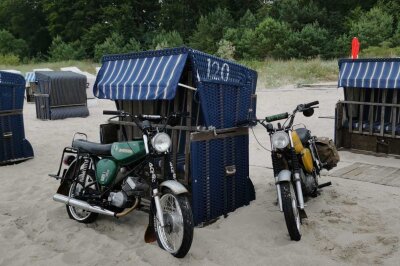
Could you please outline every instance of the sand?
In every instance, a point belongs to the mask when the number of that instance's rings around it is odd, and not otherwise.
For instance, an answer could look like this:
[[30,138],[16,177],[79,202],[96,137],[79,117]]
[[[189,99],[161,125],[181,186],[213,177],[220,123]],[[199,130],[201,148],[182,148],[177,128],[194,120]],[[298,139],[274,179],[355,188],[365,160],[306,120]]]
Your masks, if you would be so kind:
[[[106,119],[101,110],[114,108],[114,102],[103,100],[91,100],[89,104],[90,118],[73,118],[55,121],[37,121],[33,104],[25,104],[24,111],[26,137],[31,143],[35,152],[35,158],[20,164],[0,167],[0,265],[292,265],[363,265],[372,264],[399,265],[400,215],[400,188],[325,176],[320,182],[331,180],[333,185],[324,189],[320,196],[307,202],[306,210],[309,218],[302,225],[302,238],[300,242],[290,241],[282,214],[274,204],[276,198],[271,169],[270,154],[258,145],[252,133],[250,143],[250,174],[256,190],[256,200],[246,207],[241,208],[207,227],[195,228],[192,247],[185,259],[177,259],[160,249],[157,244],[145,244],[142,237],[148,220],[146,212],[135,212],[120,220],[102,216],[95,223],[88,225],[81,224],[69,219],[64,206],[53,201],[52,197],[58,186],[58,182],[48,176],[49,173],[56,173],[62,150],[66,146],[70,144],[74,131],[85,132],[93,142],[99,140],[98,128]],[[342,97],[342,91],[334,88],[296,88],[290,86],[280,89],[258,90],[258,117],[293,110],[297,103],[319,100],[321,104],[312,118],[305,118],[300,114],[297,121],[305,123],[316,135],[333,137],[334,120],[318,118],[318,116],[333,116],[335,103]],[[343,167],[355,162],[362,162],[399,167],[400,160],[355,154],[348,152],[340,152],[342,160],[338,167]],[[269,147],[268,137],[263,127],[257,126],[253,131],[262,145]]]

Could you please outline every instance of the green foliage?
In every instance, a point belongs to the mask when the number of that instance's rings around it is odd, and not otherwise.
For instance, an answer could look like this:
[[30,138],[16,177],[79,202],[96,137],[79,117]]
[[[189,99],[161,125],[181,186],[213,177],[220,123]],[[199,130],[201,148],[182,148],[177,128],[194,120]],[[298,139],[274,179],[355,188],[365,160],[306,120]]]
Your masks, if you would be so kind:
[[16,66],[16,65],[20,64],[20,60],[19,57],[13,54],[0,54],[0,65],[4,65],[8,66],[8,65],[12,66]]
[[280,21],[288,23],[292,29],[297,30],[301,30],[305,25],[314,23],[314,22],[323,20],[327,16],[326,9],[321,8],[317,5],[316,1],[292,0],[281,0],[277,1],[274,1],[270,14],[274,18]]
[[137,1],[128,0],[110,1],[78,0],[74,1],[60,0],[2,0],[0,4],[0,36],[0,53],[5,54],[13,53],[23,61],[32,59],[39,60],[45,59],[56,60],[75,58],[99,59],[102,55],[107,53],[136,51],[140,49],[149,49],[179,46],[185,43],[197,49],[213,54],[224,54],[234,48],[235,59],[292,58],[330,58],[348,55],[351,38],[355,36],[359,37],[362,50],[369,46],[394,48],[400,45],[400,2],[396,0],[365,0],[361,1],[337,0],[333,1],[319,0],[278,0],[267,3],[263,1],[235,0],[159,0]]
[[28,49],[24,57],[28,55],[30,56],[34,56],[38,53],[46,53],[51,42],[51,38],[47,29],[47,21],[42,9],[42,0],[29,1],[27,0],[2,0],[0,3],[0,29],[6,29],[18,39],[23,39],[27,45]]
[[124,47],[124,52],[128,53],[131,52],[136,52],[141,50],[141,46],[139,42],[133,37],[131,38],[130,38]]
[[232,17],[227,9],[223,9],[217,8],[216,10],[209,14],[205,16],[201,16],[199,21],[195,32],[190,38],[190,45],[194,48],[208,53],[215,54],[218,49],[218,43],[222,38],[225,31],[234,24]]
[[110,37],[106,38],[106,39],[103,43],[95,45],[95,60],[99,62],[103,55],[112,54],[125,53],[138,51],[140,50],[140,46],[139,42],[136,41],[136,39],[132,38],[126,42],[125,41],[122,35],[121,35],[117,33],[112,33]]
[[55,62],[55,61],[76,60],[83,59],[84,55],[84,51],[82,47],[77,43],[74,44],[70,43],[66,43],[62,40],[60,36],[56,36],[58,37],[54,38],[52,43],[49,49],[49,60]]
[[362,47],[375,46],[379,45],[382,42],[388,40],[392,36],[393,26],[393,17],[379,8],[374,7],[363,15],[357,20],[352,22],[351,27],[351,35],[359,38]]
[[234,28],[230,28],[226,30],[223,38],[228,41],[231,42],[235,49],[235,54],[234,52],[236,58],[245,58],[247,59],[256,57],[255,54],[256,54],[253,43],[255,39],[255,29],[258,24],[257,20],[253,13],[249,10],[247,10],[243,17],[239,19],[238,27]]
[[290,34],[283,44],[278,46],[274,55],[278,58],[291,59],[289,58],[309,59],[314,58],[318,56],[326,53],[326,47],[328,36],[328,31],[325,29],[319,27],[318,24],[307,24],[301,31]]
[[217,56],[230,60],[234,60],[235,48],[233,45],[233,43],[224,39],[222,39],[218,44],[218,49],[216,53]]
[[279,54],[281,50],[280,47],[287,38],[291,35],[291,31],[287,24],[278,21],[272,18],[268,17],[259,24],[256,28],[253,34],[249,35],[250,40],[249,44],[254,46],[253,53],[250,55],[259,58],[265,58],[271,56],[275,56],[280,57]]
[[181,46],[184,44],[183,40],[179,33],[176,31],[171,31],[169,32],[163,31],[161,32],[155,36],[152,42],[152,49],[159,49],[176,47]]
[[19,56],[17,57],[22,57],[27,56],[28,51],[28,47],[25,41],[24,40],[15,38],[11,33],[6,30],[0,30],[0,54],[6,55],[7,54],[11,54]]

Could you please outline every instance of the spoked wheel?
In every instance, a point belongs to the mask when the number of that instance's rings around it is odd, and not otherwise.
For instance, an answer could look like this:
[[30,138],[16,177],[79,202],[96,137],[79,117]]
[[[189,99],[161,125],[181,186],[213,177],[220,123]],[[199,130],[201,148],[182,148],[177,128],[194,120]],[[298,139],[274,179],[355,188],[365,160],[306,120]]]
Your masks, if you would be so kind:
[[[93,182],[94,178],[94,170],[89,170],[85,178],[84,174],[80,170],[78,179],[70,183],[69,192],[68,197],[74,198],[82,192],[85,186],[86,186]],[[91,223],[95,221],[99,214],[87,211],[82,209],[67,205],[66,208],[68,214],[70,218],[82,223]],[[96,188],[95,184],[88,186],[93,189],[97,189]]]
[[300,226],[301,222],[299,211],[297,205],[296,195],[293,186],[290,182],[284,182],[286,183],[281,183],[282,205],[286,223],[287,227],[291,240],[299,241],[301,238]]
[[177,258],[183,258],[188,252],[191,246],[193,235],[193,220],[191,207],[187,196],[183,195],[176,195],[169,190],[166,190],[160,200],[162,210],[164,217],[165,226],[163,228],[155,215],[156,209],[150,213],[153,217],[155,232],[156,230],[156,236],[159,246]]

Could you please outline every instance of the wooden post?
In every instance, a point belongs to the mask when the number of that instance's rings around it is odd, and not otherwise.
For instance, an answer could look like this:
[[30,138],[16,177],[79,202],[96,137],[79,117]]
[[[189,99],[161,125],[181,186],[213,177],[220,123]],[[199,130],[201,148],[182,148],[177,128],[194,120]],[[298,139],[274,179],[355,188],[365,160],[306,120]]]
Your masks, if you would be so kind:
[[335,144],[338,148],[342,147],[342,128],[343,110],[343,104],[340,102],[338,102],[336,106],[336,119],[335,124],[336,122],[335,130],[336,128],[335,135]]
[[[189,184],[190,163],[190,134],[191,132],[187,130],[186,132],[185,130],[185,171],[184,180],[185,184]],[[193,116],[192,111],[193,93],[191,90],[187,90],[188,96],[187,94],[186,112],[190,113],[190,117],[186,118],[185,120],[186,126],[191,126],[191,117]],[[188,83],[191,87],[193,85],[192,82],[192,73],[190,70],[188,73]]]
[[[362,130],[363,122],[364,105],[365,104],[360,104],[359,109],[359,118],[358,123],[359,129],[359,133],[361,133],[363,129]],[[365,100],[366,88],[361,88],[360,100],[361,102],[365,102]]]
[[[371,105],[370,107],[369,114],[369,134],[372,135],[373,133],[374,117],[374,110],[375,106]],[[373,103],[375,99],[374,100],[375,96],[375,89],[372,89],[370,102]]]
[[[393,106],[392,109],[392,134],[391,134],[394,139],[396,131],[397,113],[397,107]],[[393,104],[397,104],[398,90],[396,89],[394,89],[393,94],[393,100],[392,102]]]
[[[383,136],[384,134],[385,117],[385,108],[386,110],[385,106],[382,105],[381,108],[381,123],[380,123],[381,125],[380,134],[378,135]],[[386,103],[387,89],[384,89],[382,93],[382,99],[381,103]]]

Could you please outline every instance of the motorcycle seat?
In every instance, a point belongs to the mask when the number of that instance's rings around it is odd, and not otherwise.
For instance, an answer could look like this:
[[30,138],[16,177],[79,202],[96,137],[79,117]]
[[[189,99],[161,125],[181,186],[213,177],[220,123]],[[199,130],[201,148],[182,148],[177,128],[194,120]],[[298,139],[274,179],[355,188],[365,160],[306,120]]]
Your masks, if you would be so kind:
[[86,152],[96,155],[110,156],[111,154],[111,150],[112,144],[103,144],[91,142],[81,139],[77,139],[73,141],[72,146],[72,147],[80,150]]

